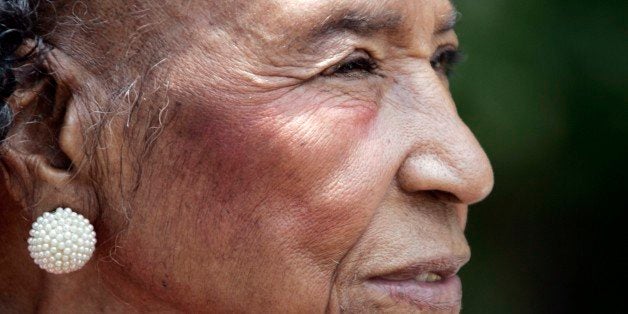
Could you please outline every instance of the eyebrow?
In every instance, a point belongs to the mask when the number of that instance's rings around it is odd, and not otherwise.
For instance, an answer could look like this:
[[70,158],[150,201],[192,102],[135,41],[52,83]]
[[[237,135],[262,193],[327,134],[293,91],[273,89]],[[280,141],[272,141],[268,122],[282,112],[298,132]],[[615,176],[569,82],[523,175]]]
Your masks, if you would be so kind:
[[443,21],[437,26],[436,33],[443,33],[451,30],[454,29],[460,17],[460,12],[453,8],[451,12],[447,15]]
[[[398,30],[403,22],[403,17],[400,13],[392,12],[366,13],[361,13],[357,11],[345,11],[340,14],[332,15],[328,16],[324,21],[310,31],[310,37],[317,38],[326,36],[331,34],[345,32],[351,32],[360,36],[367,36],[377,32]],[[436,30],[437,35],[454,29],[459,19],[460,13],[453,7],[452,11],[437,25]]]
[[345,11],[344,13],[329,16],[320,24],[312,29],[310,33],[311,37],[323,37],[334,33],[345,32],[351,32],[357,35],[366,36],[370,35],[376,32],[398,29],[402,22],[403,18],[400,13],[384,12],[373,14],[365,14],[355,11]]

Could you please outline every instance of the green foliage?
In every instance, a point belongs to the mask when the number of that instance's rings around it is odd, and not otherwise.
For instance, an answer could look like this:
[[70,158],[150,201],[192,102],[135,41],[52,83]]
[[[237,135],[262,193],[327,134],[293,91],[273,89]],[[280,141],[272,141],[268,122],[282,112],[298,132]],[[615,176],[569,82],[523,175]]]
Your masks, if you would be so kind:
[[[467,61],[459,66],[452,81],[452,91],[461,115],[479,139],[491,159],[495,172],[496,184],[492,195],[482,203],[471,207],[467,233],[474,257],[461,273],[464,285],[463,313],[582,313],[586,302],[596,298],[595,290],[612,278],[603,262],[589,262],[588,257],[601,255],[611,245],[603,239],[622,236],[611,226],[620,220],[626,186],[622,179],[628,177],[626,162],[628,139],[628,28],[626,24],[627,1],[510,0],[458,0],[457,5],[463,16],[457,29]],[[602,236],[594,232],[598,228],[617,233]],[[617,256],[619,264],[627,265],[626,258]],[[615,304],[603,301],[601,308]]]

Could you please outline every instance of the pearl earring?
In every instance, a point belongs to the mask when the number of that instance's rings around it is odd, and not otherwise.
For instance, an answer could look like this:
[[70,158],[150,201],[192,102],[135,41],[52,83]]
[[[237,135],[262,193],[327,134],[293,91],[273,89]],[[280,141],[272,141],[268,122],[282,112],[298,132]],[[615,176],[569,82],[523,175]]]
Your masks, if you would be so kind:
[[28,240],[30,255],[39,267],[51,273],[58,274],[73,272],[83,267],[91,257],[95,247],[96,239],[93,227],[88,220],[81,215],[74,212],[69,208],[58,208],[53,212],[46,212],[33,223],[30,232],[30,237]]

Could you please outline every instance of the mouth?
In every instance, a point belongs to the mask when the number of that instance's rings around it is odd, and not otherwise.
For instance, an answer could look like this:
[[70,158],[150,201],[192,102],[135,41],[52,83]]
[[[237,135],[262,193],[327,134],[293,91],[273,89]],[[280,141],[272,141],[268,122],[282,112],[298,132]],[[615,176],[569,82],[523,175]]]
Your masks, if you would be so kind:
[[454,258],[432,259],[427,262],[417,263],[396,268],[390,271],[385,271],[378,275],[372,276],[366,281],[366,286],[380,297],[390,297],[396,302],[409,303],[420,310],[431,311],[456,311],[460,309],[462,294],[461,281],[455,273],[468,261],[468,257]]

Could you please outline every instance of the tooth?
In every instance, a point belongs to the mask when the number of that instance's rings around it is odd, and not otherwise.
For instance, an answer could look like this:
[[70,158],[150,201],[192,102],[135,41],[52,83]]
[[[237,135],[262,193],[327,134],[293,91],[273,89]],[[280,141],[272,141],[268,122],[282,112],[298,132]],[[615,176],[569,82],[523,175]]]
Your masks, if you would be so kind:
[[427,279],[428,282],[433,282],[441,280],[441,277],[438,275],[433,273],[429,273],[429,275]]
[[441,276],[431,272],[425,272],[427,273],[422,273],[415,277],[415,280],[419,282],[434,282],[439,281],[442,279]]
[[415,279],[416,281],[423,282],[427,281],[429,277],[429,273],[422,273],[415,277]]

